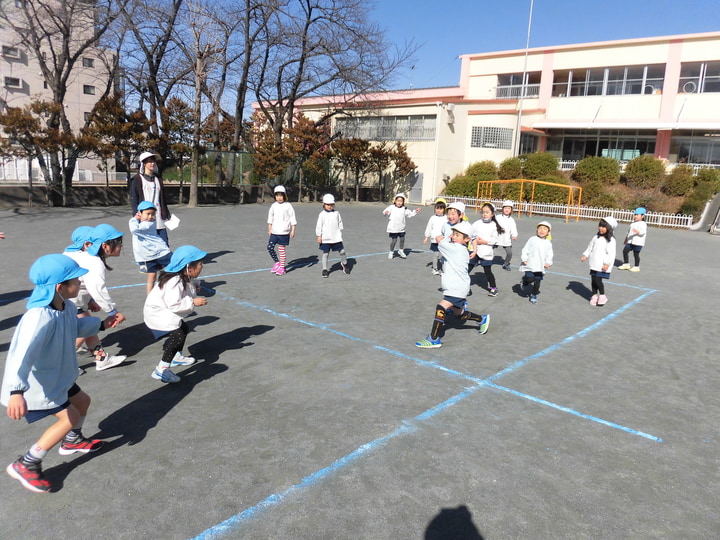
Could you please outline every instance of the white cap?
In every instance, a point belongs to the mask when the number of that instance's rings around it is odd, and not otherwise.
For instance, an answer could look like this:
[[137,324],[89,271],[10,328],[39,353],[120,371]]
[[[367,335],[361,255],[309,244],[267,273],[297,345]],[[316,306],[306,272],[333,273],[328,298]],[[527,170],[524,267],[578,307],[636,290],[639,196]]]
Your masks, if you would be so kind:
[[331,205],[335,204],[335,199],[333,195],[331,194],[324,194],[322,200],[323,204],[331,204]]
[[540,222],[539,222],[536,228],[536,229],[541,226],[543,226],[547,227],[550,232],[552,229],[552,228],[551,224],[547,221],[542,221]]
[[397,193],[394,198],[393,200],[395,200],[399,197],[404,198],[402,199],[406,200],[406,197],[404,193]]
[[286,191],[285,187],[281,185],[277,185],[274,189],[274,193],[286,193]]
[[461,233],[468,237],[472,236],[472,225],[468,222],[462,221],[457,224],[452,226],[451,229]]
[[604,221],[613,229],[617,228],[618,224],[617,220],[612,216],[608,216],[603,218]]
[[138,156],[138,161],[142,163],[143,162],[147,159],[151,157],[153,157],[157,160],[158,160],[162,159],[160,155],[152,152],[147,151],[142,153]]
[[465,208],[466,208],[464,203],[460,201],[456,201],[451,203],[446,207],[449,209],[453,208],[464,214],[465,212]]
[[509,200],[505,200],[502,204],[502,207],[511,207],[511,209],[514,205],[513,201]]

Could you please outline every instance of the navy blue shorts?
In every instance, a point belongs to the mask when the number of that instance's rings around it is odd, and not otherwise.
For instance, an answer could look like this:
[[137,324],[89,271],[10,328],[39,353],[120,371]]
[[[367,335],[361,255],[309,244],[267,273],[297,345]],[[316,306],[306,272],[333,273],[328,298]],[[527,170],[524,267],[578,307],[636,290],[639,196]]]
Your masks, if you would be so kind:
[[491,266],[493,265],[493,259],[480,259],[480,264],[482,267]]
[[544,274],[541,272],[524,271],[524,277],[530,279],[543,280]]
[[149,261],[138,262],[139,268],[141,273],[156,273],[163,269],[169,263],[171,259],[172,253],[169,253],[164,256],[158,259]]
[[288,234],[282,235],[270,234],[269,239],[269,244],[276,244],[284,246],[288,246],[290,242],[290,235]]
[[435,252],[439,252],[438,243],[431,243],[430,246],[430,251]]
[[404,238],[406,234],[405,232],[402,232],[398,233],[389,233],[389,238],[393,239],[396,238]]
[[455,307],[462,310],[464,307],[466,300],[465,298],[461,298],[452,296],[445,295],[442,299],[450,303]]
[[625,244],[625,249],[629,249],[635,252],[640,252],[644,246],[628,244]]
[[335,243],[323,243],[319,244],[319,249],[324,253],[328,253],[331,251],[342,251],[344,248],[343,242],[339,242]]
[[604,279],[609,279],[610,277],[610,273],[608,272],[604,272],[591,270],[590,273],[591,276],[597,276]]
[[[28,410],[24,418],[28,424],[33,423],[49,416],[54,415],[59,412],[66,409],[71,405],[69,400],[59,406],[51,409],[33,410]],[[75,382],[68,392],[68,398],[75,395],[81,391],[80,387]]]

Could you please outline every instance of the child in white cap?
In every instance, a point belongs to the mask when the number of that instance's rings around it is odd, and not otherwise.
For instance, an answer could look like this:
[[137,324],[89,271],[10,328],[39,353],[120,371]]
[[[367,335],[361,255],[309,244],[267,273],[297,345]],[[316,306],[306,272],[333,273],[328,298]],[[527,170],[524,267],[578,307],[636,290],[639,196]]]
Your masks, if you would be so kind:
[[419,213],[421,209],[411,210],[405,206],[405,195],[402,193],[395,194],[394,203],[386,208],[383,213],[389,219],[386,231],[388,232],[390,240],[390,246],[388,255],[388,259],[393,259],[396,245],[399,239],[398,255],[403,259],[407,258],[404,248],[405,243],[406,227],[407,219],[412,217]]
[[505,200],[502,204],[502,212],[496,215],[496,220],[505,231],[498,236],[498,240],[497,245],[504,248],[505,252],[505,256],[502,268],[507,271],[511,271],[510,264],[513,253],[512,246],[513,242],[517,240],[518,234],[516,222],[512,216],[513,210],[513,202],[509,200]]
[[341,267],[344,274],[349,273],[348,263],[342,237],[343,223],[339,212],[335,210],[335,197],[331,194],[325,194],[322,199],[323,209],[319,214],[316,226],[316,235],[319,248],[322,252],[321,260],[322,264],[322,277],[329,278],[328,261],[330,251],[338,251],[341,258]]
[[613,231],[618,225],[617,220],[611,215],[600,220],[597,233],[591,240],[587,248],[582,254],[581,261],[588,261],[590,270],[592,295],[590,301],[590,305],[597,306],[603,306],[607,303],[608,299],[605,293],[603,279],[609,279],[615,261],[616,251],[616,241],[613,235]]
[[439,251],[437,238],[442,236],[442,231],[443,227],[448,221],[445,214],[447,205],[445,199],[440,198],[436,200],[434,208],[434,214],[429,219],[426,226],[423,243],[430,243],[430,250],[433,254],[432,267],[432,275],[441,275],[441,256]]
[[520,270],[523,274],[521,285],[523,289],[533,287],[528,299],[531,303],[536,304],[541,282],[547,269],[551,268],[553,261],[553,254],[552,243],[549,238],[551,230],[551,224],[546,221],[541,221],[536,228],[536,235],[528,239],[521,252],[521,263]]
[[151,201],[144,201],[139,204],[137,214],[129,220],[129,228],[132,235],[132,244],[134,257],[142,273],[147,273],[146,293],[150,293],[154,285],[157,273],[169,262],[172,253],[164,239],[157,233],[156,224],[156,207]]
[[441,278],[441,283],[444,296],[437,306],[431,332],[426,338],[415,343],[418,348],[438,348],[442,346],[441,338],[444,331],[447,316],[452,314],[462,322],[469,320],[479,322],[478,332],[483,335],[487,332],[490,319],[489,315],[478,315],[469,311],[466,299],[470,289],[470,279],[468,271],[469,252],[468,247],[472,232],[472,226],[465,221],[452,226],[452,233],[450,237],[442,239],[439,243],[440,252],[445,257],[444,271]]
[[[295,215],[294,209],[287,199],[287,193],[284,186],[279,185],[274,188],[274,195],[275,201],[269,209],[267,222],[269,239],[268,241],[267,250],[274,262],[271,272],[282,277],[286,272],[286,264],[287,256],[286,249],[290,242],[290,239],[295,237],[297,221]],[[275,249],[277,245],[277,254]]]
[[55,416],[56,421],[26,453],[6,468],[7,473],[29,490],[42,493],[50,491],[52,485],[43,477],[42,460],[50,449],[60,442],[59,454],[64,455],[93,452],[102,447],[103,441],[86,439],[81,432],[90,403],[90,397],[76,384],[78,366],[74,343],[77,337],[90,336],[105,328],[117,325],[117,315],[111,315],[103,321],[95,317],[77,318],[75,305],[68,299],[77,295],[80,285],[79,277],[88,272],[69,257],[59,254],[41,256],[32,266],[28,275],[35,287],[27,303],[27,311],[20,320],[13,336],[8,353],[0,395],[0,402],[7,407],[7,414],[11,419],[18,420],[24,417],[29,424],[50,416]]
[[175,383],[180,381],[180,377],[171,371],[171,367],[192,365],[195,361],[194,357],[183,356],[182,351],[190,329],[183,319],[191,314],[195,307],[206,305],[207,299],[196,297],[197,291],[195,283],[203,268],[203,260],[207,253],[191,245],[184,245],[175,250],[169,263],[160,274],[158,281],[146,299],[144,307],[144,321],[156,339],[167,336],[163,349],[163,356],[151,375],[154,379],[167,383]]

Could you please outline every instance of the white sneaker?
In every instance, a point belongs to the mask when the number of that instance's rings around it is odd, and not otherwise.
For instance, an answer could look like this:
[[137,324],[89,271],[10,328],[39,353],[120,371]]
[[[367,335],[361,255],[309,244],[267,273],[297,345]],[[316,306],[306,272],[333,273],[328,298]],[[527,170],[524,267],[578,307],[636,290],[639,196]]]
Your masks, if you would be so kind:
[[388,259],[393,259],[394,255],[394,252],[392,251],[391,250],[388,254]]
[[630,268],[631,273],[632,272],[640,272],[640,267],[638,266],[634,266]]
[[102,371],[116,366],[122,364],[126,360],[127,356],[125,355],[115,355],[117,356],[110,355],[106,355],[104,359],[99,361],[95,362],[97,371]]
[[407,257],[407,256],[404,250],[399,250],[398,253],[401,258],[406,259]]
[[177,352],[175,356],[172,360],[169,367],[184,366],[188,366],[194,364],[197,360],[193,357],[189,357],[184,356]]
[[165,383],[178,383],[181,379],[180,377],[172,372],[170,368],[165,368],[160,372],[157,366],[151,375],[153,379],[159,380]]
[[618,267],[619,270],[629,270],[632,268],[630,264],[625,263]]

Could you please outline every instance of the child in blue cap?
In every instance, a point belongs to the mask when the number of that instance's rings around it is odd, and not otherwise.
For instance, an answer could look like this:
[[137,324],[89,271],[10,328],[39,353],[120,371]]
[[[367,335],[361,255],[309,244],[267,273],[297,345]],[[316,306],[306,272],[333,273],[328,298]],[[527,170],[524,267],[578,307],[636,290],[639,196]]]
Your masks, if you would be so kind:
[[196,297],[197,288],[194,282],[203,270],[203,260],[207,253],[191,245],[184,245],[175,250],[169,263],[160,274],[158,281],[146,299],[144,307],[144,321],[157,340],[167,335],[163,348],[162,359],[150,376],[165,383],[177,383],[181,378],[170,369],[175,366],[188,366],[195,362],[195,358],[183,356],[182,352],[189,329],[183,318],[189,316],[196,306],[207,305],[207,299]]
[[[113,270],[107,263],[108,257],[117,257],[121,254],[123,233],[108,224],[100,224],[92,229],[87,238],[84,249],[74,252],[70,251],[65,253],[76,261],[80,266],[88,271],[81,279],[80,288],[76,297],[72,298],[78,309],[78,317],[85,317],[101,309],[106,312],[108,316],[117,316],[117,325],[125,321],[125,316],[117,310],[116,304],[110,296],[106,283],[106,272]],[[75,346],[79,348],[84,344],[94,357],[97,371],[102,371],[123,363],[127,357],[123,355],[111,355],[107,354],[97,336],[91,336],[85,339],[78,339]]]
[[169,262],[172,253],[164,239],[158,234],[156,226],[156,207],[151,201],[144,201],[138,204],[138,210],[135,216],[129,220],[129,227],[132,237],[133,254],[141,272],[147,274],[147,282],[146,291],[148,295],[153,288],[158,271],[163,269]]
[[0,395],[0,402],[7,407],[7,414],[11,419],[18,420],[24,417],[29,424],[49,416],[55,416],[57,420],[26,453],[6,468],[7,473],[29,490],[42,493],[50,491],[51,485],[43,476],[42,461],[49,450],[60,442],[59,454],[64,455],[93,452],[102,447],[103,441],[84,438],[82,428],[90,403],[90,397],[77,386],[78,366],[74,344],[75,338],[93,335],[99,331],[117,325],[117,316],[109,316],[103,321],[95,317],[77,318],[74,304],[66,300],[77,295],[80,285],[79,277],[88,272],[69,257],[59,254],[41,256],[32,266],[28,275],[35,286],[27,304],[27,311],[18,323],[9,348]]

